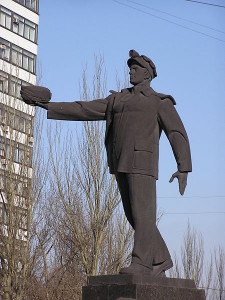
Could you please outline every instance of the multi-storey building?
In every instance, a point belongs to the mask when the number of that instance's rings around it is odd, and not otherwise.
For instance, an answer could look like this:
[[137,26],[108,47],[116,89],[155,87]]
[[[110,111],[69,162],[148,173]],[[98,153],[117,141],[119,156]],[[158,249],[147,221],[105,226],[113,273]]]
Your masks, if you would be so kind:
[[[0,231],[0,235],[5,232],[6,237],[8,235],[7,231],[10,211],[9,206],[9,197],[14,198],[13,203],[19,212],[20,217],[19,225],[22,237],[17,238],[26,240],[27,230],[27,224],[26,211],[27,207],[26,198],[26,191],[27,183],[32,174],[33,131],[32,125],[35,113],[35,110],[21,101],[20,91],[21,85],[36,84],[37,39],[39,16],[38,12],[39,8],[39,0],[0,0],[0,220],[1,228],[6,229]],[[19,218],[14,218],[14,222]],[[14,185],[14,190],[11,186]]]

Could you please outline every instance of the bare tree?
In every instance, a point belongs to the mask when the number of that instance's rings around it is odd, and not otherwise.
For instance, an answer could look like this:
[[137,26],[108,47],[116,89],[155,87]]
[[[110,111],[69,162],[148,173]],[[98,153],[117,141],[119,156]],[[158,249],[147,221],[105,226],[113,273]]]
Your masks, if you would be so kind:
[[1,161],[1,178],[0,205],[1,209],[0,240],[0,253],[2,285],[1,287],[4,299],[22,299],[25,287],[27,271],[28,248],[33,205],[31,197],[31,190],[33,177],[32,170],[33,125],[33,114],[26,114],[26,109],[30,110],[27,106],[18,100],[18,86],[17,79],[8,74],[7,89],[3,92],[9,92],[9,96],[5,94],[1,94]]
[[224,295],[225,285],[225,276],[224,272],[225,258],[225,254],[224,250],[220,247],[214,250],[214,254],[210,256],[207,262],[204,253],[204,243],[202,235],[198,233],[195,229],[191,227],[190,223],[188,221],[187,230],[184,237],[184,243],[181,249],[181,263],[176,253],[174,253],[174,267],[169,273],[170,277],[191,279],[195,281],[196,286],[204,289],[206,294],[206,298],[212,300],[219,299],[223,299]]
[[196,230],[192,229],[191,228],[190,223],[188,223],[187,233],[184,239],[184,245],[182,248],[182,253],[181,251],[182,259],[182,263],[184,271],[185,278],[192,279],[194,280],[197,286],[199,286],[203,274],[204,252],[204,246],[203,239],[201,234],[197,234]]
[[[33,212],[30,228],[30,237],[27,276],[29,283],[26,294],[28,298],[37,299],[72,299],[76,300],[81,298],[81,288],[85,283],[86,275],[105,274],[110,274],[118,271],[129,259],[132,231],[122,214],[119,194],[115,181],[115,177],[109,175],[105,157],[103,135],[105,125],[101,122],[84,122],[82,126],[82,135],[74,137],[74,132],[70,131],[63,138],[62,129],[58,123],[55,128],[49,127],[49,151],[39,152],[39,162],[36,174],[32,181],[31,196],[38,201],[33,202]],[[83,71],[81,94],[82,99],[86,99],[104,97],[106,92],[106,77],[103,66],[103,57],[95,57],[95,72],[93,79],[92,97],[90,97],[87,76],[87,69]],[[49,159],[43,159],[47,152],[50,154]],[[43,148],[39,139],[39,149]],[[45,176],[46,168],[48,176]]]
[[224,249],[221,248],[223,247],[219,247],[219,248],[214,250],[214,254],[215,268],[215,287],[217,290],[217,299],[221,300],[225,298],[225,253]]
[[[49,142],[48,151],[43,149],[43,143],[42,130],[44,114],[37,109],[35,118],[29,119],[25,133],[27,137],[24,141],[24,151],[21,157],[19,173],[15,176],[15,157],[21,136],[17,132],[14,122],[18,113],[17,109],[12,106],[5,114],[12,142],[8,142],[8,132],[4,130],[2,146],[4,153],[4,162],[7,167],[4,171],[1,194],[4,212],[4,221],[1,227],[1,243],[0,252],[1,264],[0,275],[4,299],[72,299],[77,300],[81,298],[81,288],[85,283],[85,275],[108,274],[115,274],[129,262],[131,249],[133,231],[129,225],[123,213],[119,194],[114,176],[109,175],[104,146],[104,122],[83,122],[81,135],[68,129],[67,135],[63,133],[60,125],[56,124],[55,128],[49,127]],[[103,56],[95,57],[95,72],[93,76],[93,88],[88,87],[87,69],[83,70],[81,89],[81,99],[86,100],[97,98],[104,98],[106,94],[106,77]],[[117,87],[123,86],[117,77]],[[34,145],[30,146],[30,141],[34,141]],[[23,207],[24,215],[20,212]],[[19,118],[17,126],[21,123]],[[25,104],[20,104],[29,109]]]
[[[57,207],[55,210],[61,214],[54,219],[60,223],[57,223],[58,232],[66,245],[73,248],[73,252],[82,262],[82,266],[85,273],[89,275],[118,271],[127,259],[124,255],[130,242],[131,232],[124,218],[117,219],[120,197],[115,181],[115,177],[108,174],[108,169],[105,157],[104,142],[104,124],[101,122],[83,122],[82,137],[77,138],[76,145],[71,143],[74,138],[68,135],[64,141],[61,140],[61,131],[56,131],[54,137],[50,136],[50,148],[52,169],[54,174],[51,189],[54,193],[55,200]],[[103,67],[103,57],[100,56],[99,59],[95,58],[95,73],[93,77],[93,89],[91,97],[87,83],[87,70],[83,70],[81,96],[83,100],[88,100],[92,98],[104,98],[106,93],[106,76]],[[58,145],[65,145],[62,149]],[[110,239],[110,235],[114,240]]]
[[[41,247],[47,243],[49,247],[49,235],[43,233],[47,231],[43,221],[43,203],[42,199],[47,165],[44,160],[43,152],[41,152],[42,142],[41,137],[43,116],[40,112],[35,120],[35,109],[27,105],[20,100],[20,92],[21,84],[29,84],[19,80],[19,68],[11,66],[9,75],[9,70],[1,71],[0,98],[0,161],[1,166],[0,171],[0,278],[0,290],[4,299],[26,299],[26,295],[32,287],[32,283],[36,281],[37,277],[36,274],[41,274],[42,264],[40,259],[41,255]],[[27,78],[28,83],[31,78]]]

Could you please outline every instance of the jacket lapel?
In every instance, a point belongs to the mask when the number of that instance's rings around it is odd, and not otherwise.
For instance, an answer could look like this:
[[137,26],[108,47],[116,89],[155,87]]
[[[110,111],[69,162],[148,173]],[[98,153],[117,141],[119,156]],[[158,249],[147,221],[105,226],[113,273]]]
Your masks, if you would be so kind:
[[106,142],[107,137],[109,132],[110,126],[113,120],[113,109],[114,105],[119,102],[122,97],[128,93],[132,91],[131,90],[129,87],[128,89],[124,89],[120,91],[122,92],[116,92],[112,91],[112,93],[111,98],[110,98],[107,106],[106,117],[106,125],[105,140]]

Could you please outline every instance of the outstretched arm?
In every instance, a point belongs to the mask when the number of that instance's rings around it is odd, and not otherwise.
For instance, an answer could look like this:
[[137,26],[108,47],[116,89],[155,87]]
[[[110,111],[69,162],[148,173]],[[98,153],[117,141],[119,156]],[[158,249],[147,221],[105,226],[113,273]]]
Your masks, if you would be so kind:
[[108,98],[104,99],[99,99],[91,101],[86,101],[64,102],[60,102],[50,103],[48,104],[47,113],[47,118],[50,119],[66,120],[77,121],[89,121],[104,120],[106,116],[106,112],[108,100]]
[[192,171],[191,155],[189,143],[186,131],[180,118],[170,99],[166,99],[161,101],[159,109],[158,117],[161,128],[163,129],[170,143],[177,163],[178,171],[173,174],[170,180],[171,183],[177,177],[179,184],[179,190],[182,196],[183,195],[187,184],[187,174]]
[[51,92],[47,88],[35,86],[21,87],[21,95],[25,103],[43,108],[47,110],[47,115],[48,119],[68,120],[77,121],[87,121],[104,120],[106,117],[106,113],[107,105],[111,95],[105,99],[99,99],[91,101],[62,102],[48,102],[51,97]]

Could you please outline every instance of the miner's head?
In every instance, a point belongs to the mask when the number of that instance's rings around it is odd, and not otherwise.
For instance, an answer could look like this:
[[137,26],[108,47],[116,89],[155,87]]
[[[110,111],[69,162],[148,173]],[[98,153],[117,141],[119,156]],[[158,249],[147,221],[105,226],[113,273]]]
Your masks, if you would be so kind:
[[143,55],[140,56],[135,50],[130,50],[129,55],[131,56],[130,57],[127,62],[128,65],[130,69],[129,75],[130,73],[130,83],[134,85],[141,84],[141,83],[150,82],[153,78],[157,77],[156,68],[153,62],[147,57]]

